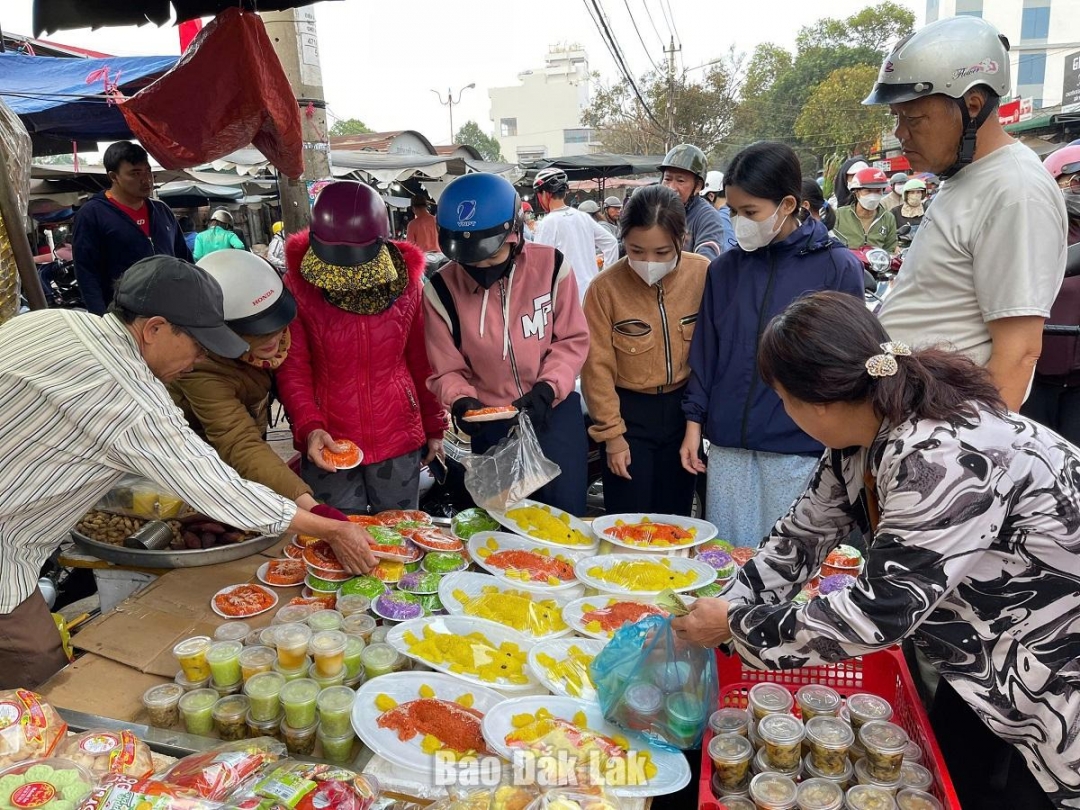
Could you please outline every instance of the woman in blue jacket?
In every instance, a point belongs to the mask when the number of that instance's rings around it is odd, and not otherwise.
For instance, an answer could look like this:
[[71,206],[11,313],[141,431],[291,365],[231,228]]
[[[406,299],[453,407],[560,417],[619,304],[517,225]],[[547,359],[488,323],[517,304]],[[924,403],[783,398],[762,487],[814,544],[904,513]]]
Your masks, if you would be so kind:
[[[772,389],[761,380],[756,363],[757,347],[766,324],[796,299],[814,291],[835,290],[863,296],[863,272],[858,260],[813,217],[801,218],[802,174],[798,158],[787,145],[759,141],[735,155],[724,180],[738,245],[711,262],[690,354],[691,375],[683,405],[687,423],[681,454],[683,466],[692,473],[708,473],[706,515],[734,545],[756,547],[776,520],[783,516],[806,485],[824,447],[795,426]],[[707,469],[697,453],[703,437],[711,442]]]

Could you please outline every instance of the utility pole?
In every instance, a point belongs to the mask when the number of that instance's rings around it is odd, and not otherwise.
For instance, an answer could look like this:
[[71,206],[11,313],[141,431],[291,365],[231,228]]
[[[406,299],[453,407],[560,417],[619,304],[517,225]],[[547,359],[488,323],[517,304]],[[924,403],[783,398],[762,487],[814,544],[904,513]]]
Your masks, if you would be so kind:
[[667,109],[667,132],[665,136],[665,152],[673,147],[675,138],[675,118],[676,110],[675,106],[676,90],[675,74],[676,66],[675,56],[677,52],[681,51],[681,44],[677,49],[672,36],[669,47],[663,49],[667,60],[668,94]]
[[306,6],[281,12],[261,12],[262,17],[272,44],[289,81],[299,106],[302,125],[304,171],[301,179],[293,180],[278,174],[278,183],[285,233],[295,233],[307,227],[311,217],[309,183],[330,179],[330,149],[314,12],[313,7]]
[[453,95],[452,88],[448,88],[446,100],[444,101],[439,91],[432,89],[431,92],[435,93],[441,104],[448,106],[449,110],[450,136],[447,144],[454,144],[455,132],[453,122],[453,106],[460,103],[462,95],[465,90],[475,88],[475,83],[471,83],[459,89],[456,100]]

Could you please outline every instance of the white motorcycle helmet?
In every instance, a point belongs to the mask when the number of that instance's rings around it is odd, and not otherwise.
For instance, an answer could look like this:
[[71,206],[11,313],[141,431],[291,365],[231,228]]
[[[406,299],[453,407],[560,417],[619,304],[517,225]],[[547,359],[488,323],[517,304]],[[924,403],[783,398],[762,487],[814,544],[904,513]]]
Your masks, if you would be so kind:
[[198,261],[197,265],[205,270],[217,281],[223,292],[223,306],[226,324],[232,331],[243,336],[255,336],[270,335],[283,329],[296,317],[297,309],[295,300],[274,268],[266,261],[251,253],[241,250],[222,250],[209,254]]
[[704,188],[699,192],[700,196],[704,196],[710,193],[715,193],[719,194],[723,191],[724,177],[724,173],[716,170],[712,170],[707,173]]
[[954,100],[961,110],[964,126],[956,163],[941,175],[947,177],[972,161],[977,130],[997,110],[997,99],[993,98],[985,104],[977,117],[972,120],[963,99],[966,92],[983,85],[998,99],[1012,94],[1009,42],[994,26],[981,18],[963,15],[941,19],[925,26],[897,43],[885,58],[872,91],[863,101],[864,105],[901,103],[939,94]]

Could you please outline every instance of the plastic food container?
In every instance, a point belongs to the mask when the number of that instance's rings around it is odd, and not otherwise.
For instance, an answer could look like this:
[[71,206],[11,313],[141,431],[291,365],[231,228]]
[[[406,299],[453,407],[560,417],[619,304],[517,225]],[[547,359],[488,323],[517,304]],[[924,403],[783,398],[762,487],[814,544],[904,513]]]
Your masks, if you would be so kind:
[[928,769],[916,763],[912,763],[905,760],[901,767],[901,783],[902,787],[921,791],[929,791],[933,784],[934,780],[932,775]]
[[897,807],[901,810],[943,810],[942,806],[938,799],[932,795],[923,791],[905,788],[898,792],[895,799]]
[[661,689],[652,683],[641,682],[629,686],[624,692],[621,700],[616,709],[619,715],[620,722],[630,729],[644,731],[652,727],[659,717],[664,701],[664,695]]
[[0,771],[0,804],[8,808],[44,808],[75,807],[90,794],[94,786],[94,777],[88,770],[69,760],[58,757],[20,762]]
[[320,690],[318,684],[314,681],[306,678],[288,682],[281,688],[280,699],[285,712],[285,722],[295,730],[302,730],[315,725],[316,721],[316,700]]
[[231,621],[218,626],[214,634],[214,640],[219,641],[238,641],[243,642],[246,637],[252,632],[250,625],[242,621]]
[[847,755],[855,739],[855,735],[850,726],[844,721],[834,717],[820,715],[810,720],[806,725],[806,737],[809,747],[809,757],[816,770],[822,774],[832,777],[840,776],[851,766]]
[[371,599],[365,595],[359,594],[346,594],[337,596],[336,605],[336,609],[343,615],[343,624],[342,629],[347,631],[346,627],[348,618],[353,615],[366,613],[370,609],[371,603]]
[[147,710],[149,717],[150,725],[160,728],[169,728],[179,724],[179,702],[185,691],[181,686],[175,683],[167,683],[151,687],[143,694],[143,703]]
[[333,630],[338,630],[342,627],[343,616],[339,611],[327,609],[318,609],[308,615],[306,622],[313,632]]
[[[354,614],[346,618],[349,620],[343,622],[342,630],[348,635],[359,636],[366,644],[383,643],[389,628],[378,628],[375,618],[366,614]],[[378,639],[375,638],[378,633]]]
[[249,698],[244,695],[231,695],[220,699],[214,704],[212,712],[215,728],[221,740],[226,741],[233,741],[245,739],[247,735],[247,728],[246,719],[250,706]]
[[198,689],[187,693],[179,699],[178,706],[186,731],[191,734],[209,736],[213,731],[214,726],[213,711],[214,705],[219,699],[218,693],[211,689]]
[[172,652],[179,663],[186,678],[191,682],[197,683],[211,678],[211,672],[207,658],[207,653],[213,641],[207,636],[199,636],[186,639],[175,645]]
[[318,723],[313,723],[306,727],[294,728],[288,724],[287,720],[283,720],[280,726],[281,737],[285,743],[287,749],[290,754],[302,756],[309,756],[314,752]]
[[712,732],[717,735],[724,734],[736,734],[747,737],[750,723],[750,714],[746,710],[737,708],[724,708],[711,713],[709,720],[709,726]]
[[769,714],[790,712],[794,704],[794,699],[790,691],[782,686],[770,683],[757,683],[749,691],[748,697],[750,710],[755,720],[759,721]]
[[281,667],[279,661],[275,661],[272,671],[283,676],[288,681],[298,680],[308,677],[311,665],[311,659],[305,655],[300,666],[294,669],[285,669]]
[[877,779],[869,772],[867,761],[864,757],[858,761],[854,767],[855,775],[855,780],[858,784],[874,786],[894,795],[902,785],[899,779],[892,781],[885,781]]
[[863,725],[858,732],[859,740],[866,753],[867,772],[877,781],[889,783],[900,780],[903,758],[909,739],[904,729],[895,724],[882,721],[871,721]]
[[354,678],[363,671],[362,653],[366,645],[362,638],[358,636],[347,636],[347,639],[343,657],[343,661],[346,680]]
[[361,653],[362,662],[368,681],[372,678],[394,672],[399,654],[392,646],[384,643],[370,644]]
[[695,695],[685,692],[669,695],[665,701],[665,709],[667,717],[669,730],[681,740],[684,746],[688,747],[693,744],[698,737],[705,718],[705,705]]
[[775,773],[797,779],[801,776],[802,768],[801,761],[798,766],[789,770],[783,770],[775,766],[769,761],[766,749],[762,746],[757,752],[753,761],[752,768],[753,773],[757,774],[768,773]]
[[291,623],[278,626],[275,636],[278,662],[281,668],[285,670],[294,670],[300,667],[307,657],[309,644],[313,634],[311,629],[306,624],[298,623]]
[[856,785],[848,790],[846,797],[846,807],[850,810],[896,810],[896,804],[892,796],[889,792],[873,786],[865,785]]
[[798,810],[843,810],[845,798],[843,789],[837,784],[831,780],[818,778],[811,778],[804,781],[798,786],[797,803]]
[[790,778],[776,773],[762,773],[752,778],[750,786],[750,798],[759,810],[792,810],[796,807],[797,793],[796,783]]
[[320,744],[323,758],[334,763],[345,763],[351,759],[355,736],[351,729],[345,734],[337,736],[328,736],[320,724],[317,734],[317,738]]
[[325,689],[319,693],[316,701],[321,731],[331,738],[341,737],[352,732],[351,718],[353,706],[356,696],[352,689],[342,686]]
[[779,771],[786,772],[800,768],[802,759],[801,744],[805,734],[804,724],[797,718],[786,714],[771,714],[766,716],[758,723],[757,732],[763,742],[768,762]]
[[178,685],[186,692],[190,692],[197,689],[208,688],[210,684],[210,678],[208,677],[200,681],[194,682],[189,680],[181,669],[174,678],[174,682]]
[[707,750],[714,767],[714,783],[723,791],[739,792],[747,789],[749,782],[749,767],[754,755],[754,750],[748,739],[737,734],[723,734],[710,739]]
[[810,684],[802,687],[795,693],[795,701],[799,708],[802,715],[803,722],[807,723],[815,717],[825,715],[835,717],[841,708],[842,699],[839,693],[830,687],[822,685]]
[[260,721],[253,719],[250,710],[245,719],[249,732],[249,736],[253,739],[265,736],[277,739],[281,738],[280,728],[283,718],[283,714],[280,714],[276,717],[267,721]]
[[216,692],[220,698],[241,693],[243,685],[243,681],[239,680],[232,684],[224,685],[219,685],[212,679],[210,683],[210,688]]
[[261,630],[259,636],[259,644],[276,650],[276,634],[277,630],[280,625],[272,624],[272,625]]
[[846,790],[854,782],[854,766],[849,759],[845,759],[844,764],[844,770],[840,774],[833,776],[827,775],[817,770],[809,754],[804,758],[803,767],[807,778],[823,778],[837,783],[842,789]]
[[243,681],[246,682],[259,673],[271,672],[276,659],[276,651],[269,647],[259,645],[244,648],[239,657],[239,662]]
[[[344,673],[344,654],[347,642],[346,634],[338,630],[324,630],[315,632],[310,641],[309,646],[314,662],[314,666],[321,678],[332,678]],[[312,616],[321,615],[317,613]]]
[[231,685],[242,681],[242,673],[239,658],[244,648],[240,641],[219,641],[213,643],[207,651],[206,656],[214,683],[223,686]]
[[309,605],[286,605],[278,610],[273,620],[273,624],[278,625],[305,622],[307,618],[313,611],[313,607]]
[[281,712],[280,694],[287,681],[281,674],[273,672],[256,673],[245,685],[244,690],[250,702],[250,716],[257,722],[266,723],[277,718]]
[[648,682],[658,685],[666,694],[680,691],[686,686],[690,679],[692,674],[690,665],[688,661],[668,661],[651,666]]
[[723,803],[727,810],[756,810],[756,806],[748,797],[740,796],[723,796]]
[[921,747],[915,741],[910,741],[904,753],[904,761],[922,764],[924,755]]
[[261,636],[265,628],[259,628],[251,631],[242,642],[247,646],[262,646]]
[[851,725],[856,734],[864,724],[873,721],[889,721],[894,711],[888,701],[876,695],[865,693],[857,693],[852,695],[847,699],[846,708]]
[[335,676],[326,678],[319,675],[316,666],[313,662],[309,668],[307,677],[315,681],[319,685],[320,690],[343,685],[345,681],[345,673],[344,669]]
[[347,678],[343,683],[343,685],[351,689],[355,690],[366,681],[366,677],[363,668],[361,668],[357,675],[352,678]]

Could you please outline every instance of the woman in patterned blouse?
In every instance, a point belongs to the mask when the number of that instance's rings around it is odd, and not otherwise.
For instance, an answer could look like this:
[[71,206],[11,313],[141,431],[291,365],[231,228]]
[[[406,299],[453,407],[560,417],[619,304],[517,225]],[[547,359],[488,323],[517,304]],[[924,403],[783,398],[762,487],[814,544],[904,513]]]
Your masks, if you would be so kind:
[[[827,450],[806,491],[776,525],[722,599],[698,599],[688,616],[673,623],[681,638],[706,647],[731,642],[746,663],[775,670],[825,664],[884,649],[909,636],[941,677],[933,712],[936,730],[965,808],[1080,808],[1080,451],[1062,438],[1005,407],[988,374],[961,355],[934,348],[912,350],[890,340],[877,320],[852,297],[825,291],[798,300],[769,324],[760,344],[759,362],[763,378],[776,390],[793,421],[828,448],[847,448],[834,459]],[[796,605],[792,601],[828,555],[858,525],[854,507],[865,487],[871,526],[864,570],[853,586]]]

